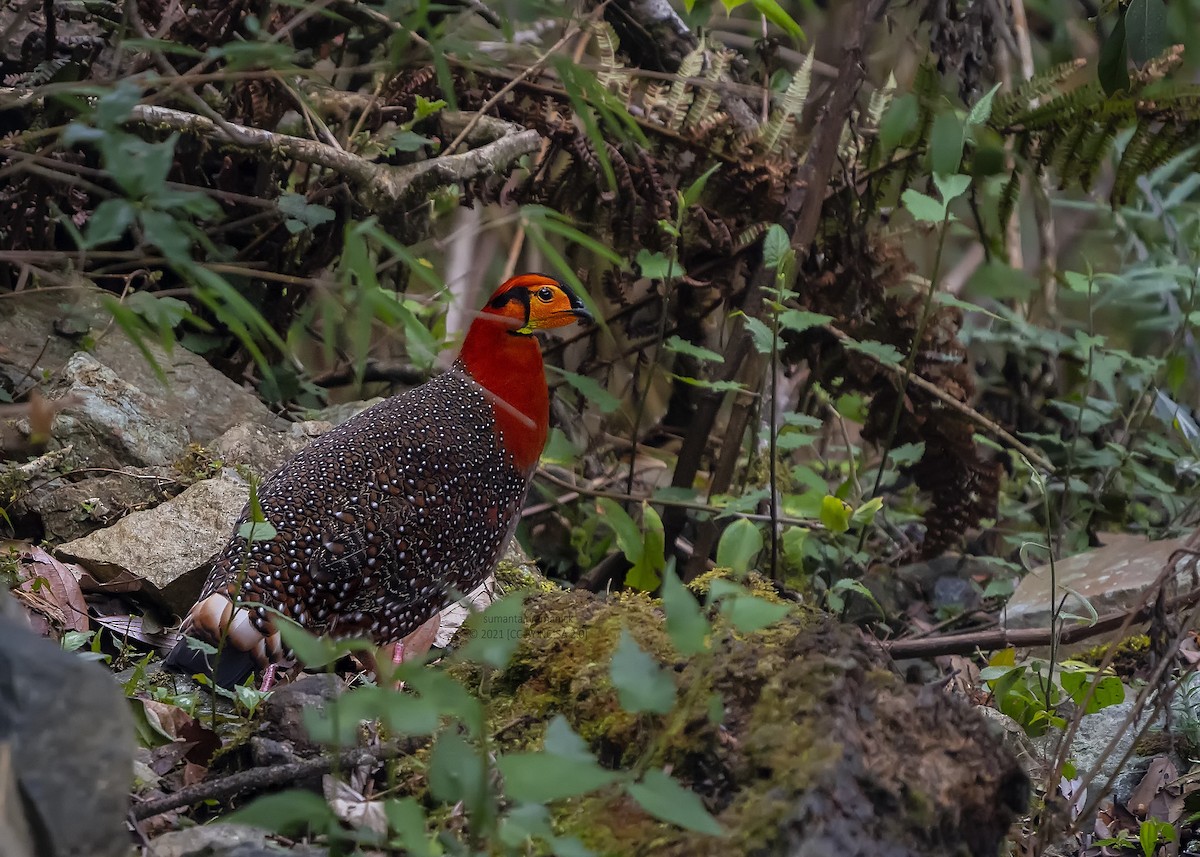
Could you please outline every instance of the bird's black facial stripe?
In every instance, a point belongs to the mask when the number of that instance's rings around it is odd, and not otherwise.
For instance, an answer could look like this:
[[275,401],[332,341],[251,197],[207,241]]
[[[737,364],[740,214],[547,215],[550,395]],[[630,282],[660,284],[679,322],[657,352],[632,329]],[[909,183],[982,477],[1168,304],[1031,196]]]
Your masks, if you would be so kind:
[[[489,306],[496,309],[501,309],[513,301],[519,302],[524,310],[524,322],[521,328],[527,327],[530,319],[530,297],[528,289],[521,287],[515,287],[496,297],[490,302]],[[530,335],[519,331],[520,327],[516,330],[509,330],[510,335]]]

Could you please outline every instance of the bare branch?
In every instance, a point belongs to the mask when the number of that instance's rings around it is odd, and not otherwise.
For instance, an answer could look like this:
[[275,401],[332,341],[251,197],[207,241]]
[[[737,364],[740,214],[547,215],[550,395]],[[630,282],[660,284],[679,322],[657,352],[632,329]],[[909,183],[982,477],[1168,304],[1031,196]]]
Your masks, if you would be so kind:
[[459,154],[434,158],[411,165],[395,166],[373,162],[358,155],[307,139],[231,123],[236,138],[208,118],[174,109],[150,105],[136,105],[131,112],[130,121],[196,135],[246,149],[271,152],[290,159],[322,166],[337,172],[360,187],[360,201],[372,211],[387,212],[410,207],[417,197],[435,187],[446,186],[504,170],[521,157],[536,150],[541,142],[536,131],[489,117],[477,124],[478,137],[490,137],[482,147]]

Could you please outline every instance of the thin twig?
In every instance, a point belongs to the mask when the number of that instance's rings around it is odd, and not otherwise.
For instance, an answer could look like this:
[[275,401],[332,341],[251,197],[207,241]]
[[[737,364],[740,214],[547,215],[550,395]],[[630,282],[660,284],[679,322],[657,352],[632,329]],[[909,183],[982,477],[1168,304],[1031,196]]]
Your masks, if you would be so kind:
[[187,786],[172,794],[134,805],[130,814],[136,820],[143,820],[173,810],[207,800],[221,800],[248,792],[257,792],[302,781],[308,778],[326,774],[337,768],[351,768],[368,761],[384,761],[408,755],[416,749],[416,744],[411,741],[398,745],[389,745],[376,750],[358,748],[335,755],[269,767],[260,767],[238,772],[224,777]]

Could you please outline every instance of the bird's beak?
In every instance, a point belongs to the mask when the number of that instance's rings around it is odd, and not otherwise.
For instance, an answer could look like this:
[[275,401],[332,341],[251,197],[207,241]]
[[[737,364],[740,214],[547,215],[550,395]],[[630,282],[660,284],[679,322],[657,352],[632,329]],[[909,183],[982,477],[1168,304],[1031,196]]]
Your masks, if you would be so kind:
[[569,296],[570,304],[570,309],[565,311],[564,314],[570,315],[578,322],[585,325],[589,325],[594,323],[594,318],[580,299],[574,292],[564,286],[563,291]]

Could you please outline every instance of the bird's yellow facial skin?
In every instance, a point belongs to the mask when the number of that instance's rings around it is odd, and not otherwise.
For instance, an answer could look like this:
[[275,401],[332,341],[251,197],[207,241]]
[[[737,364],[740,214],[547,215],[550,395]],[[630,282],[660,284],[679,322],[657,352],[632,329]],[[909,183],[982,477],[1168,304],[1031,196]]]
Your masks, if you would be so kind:
[[513,278],[506,283],[505,288],[494,296],[486,310],[512,320],[515,328],[512,332],[523,335],[531,334],[536,330],[565,326],[578,321],[590,322],[592,318],[581,301],[570,289],[551,278],[537,274],[528,274]]

